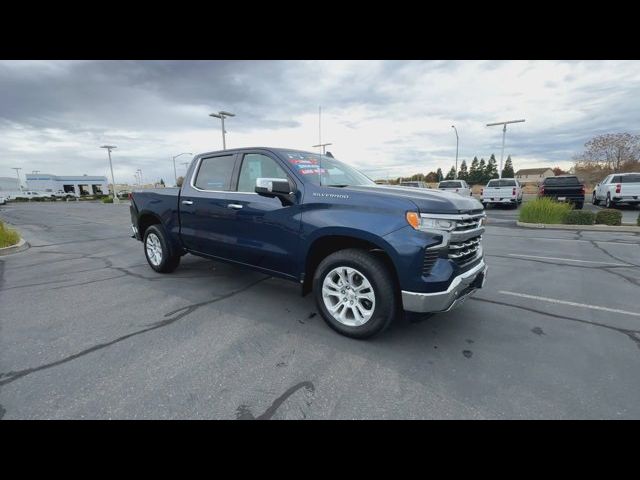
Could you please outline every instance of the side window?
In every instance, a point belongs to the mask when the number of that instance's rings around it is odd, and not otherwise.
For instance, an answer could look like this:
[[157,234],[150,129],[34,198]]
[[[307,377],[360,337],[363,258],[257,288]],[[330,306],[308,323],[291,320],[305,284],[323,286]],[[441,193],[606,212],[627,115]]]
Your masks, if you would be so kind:
[[611,181],[611,183],[620,183],[621,181],[621,177],[619,176],[614,176]]
[[233,155],[226,155],[215,157],[205,158],[201,161],[194,184],[197,188],[205,190],[227,191],[230,190],[231,179],[234,166]]
[[237,191],[240,192],[254,192],[257,178],[278,178],[287,179],[288,177],[284,170],[278,164],[274,159],[262,154],[252,154],[245,154],[241,166]]

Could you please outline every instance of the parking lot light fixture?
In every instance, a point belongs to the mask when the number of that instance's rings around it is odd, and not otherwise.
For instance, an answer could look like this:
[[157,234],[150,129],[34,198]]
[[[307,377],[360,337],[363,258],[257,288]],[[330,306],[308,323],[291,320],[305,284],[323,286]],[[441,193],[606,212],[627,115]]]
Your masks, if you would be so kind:
[[458,152],[459,140],[458,133],[456,128],[453,124],[451,127],[454,129],[456,136],[456,151],[455,166],[455,170],[454,179],[457,179],[458,161]]
[[496,122],[485,125],[490,126],[503,125],[503,131],[502,146],[500,162],[499,172],[499,179],[502,179],[503,160],[504,155],[505,139],[507,127],[507,124],[518,123],[525,122],[525,119],[518,119],[520,120],[515,120],[503,122]]
[[104,145],[99,148],[103,148],[107,150],[108,152],[109,163],[112,181],[113,191],[113,203],[120,203],[118,198],[117,196],[116,185],[113,171],[111,155],[111,150],[112,150],[118,147],[111,145]]
[[224,111],[220,111],[216,114],[217,113],[211,113],[209,116],[216,118],[219,118],[221,121],[222,130],[223,150],[226,150],[226,141],[225,136],[226,132],[225,130],[224,121],[226,117],[233,117],[236,115],[235,114],[228,112]]
[[177,185],[177,173],[175,159],[183,155],[191,155],[193,154],[189,152],[185,152],[183,153],[182,153],[173,157],[174,176],[176,187]]

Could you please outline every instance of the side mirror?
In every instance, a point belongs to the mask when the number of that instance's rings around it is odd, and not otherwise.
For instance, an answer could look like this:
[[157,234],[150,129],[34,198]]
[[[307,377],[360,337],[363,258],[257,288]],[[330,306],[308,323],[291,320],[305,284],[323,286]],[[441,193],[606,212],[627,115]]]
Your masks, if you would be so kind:
[[295,187],[292,186],[286,178],[256,178],[255,194],[256,193],[262,196],[273,198],[280,198],[283,204],[289,204],[293,203],[292,199],[295,192]]

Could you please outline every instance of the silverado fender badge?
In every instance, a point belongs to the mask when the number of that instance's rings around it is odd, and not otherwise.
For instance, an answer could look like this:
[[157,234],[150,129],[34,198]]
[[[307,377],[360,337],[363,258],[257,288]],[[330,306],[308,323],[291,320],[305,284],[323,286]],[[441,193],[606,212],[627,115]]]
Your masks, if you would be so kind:
[[320,197],[339,198],[346,199],[350,198],[350,196],[345,194],[341,194],[323,193],[319,193],[315,192],[314,191],[313,196]]

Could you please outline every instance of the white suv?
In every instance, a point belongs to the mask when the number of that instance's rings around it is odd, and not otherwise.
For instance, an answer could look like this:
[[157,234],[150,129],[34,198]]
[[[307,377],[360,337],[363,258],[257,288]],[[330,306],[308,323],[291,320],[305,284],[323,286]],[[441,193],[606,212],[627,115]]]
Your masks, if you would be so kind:
[[596,185],[592,195],[592,205],[598,205],[603,202],[606,208],[611,208],[620,203],[625,203],[631,205],[640,205],[640,173],[623,173],[619,174],[613,174],[606,177],[603,181]]
[[437,188],[441,190],[449,191],[457,193],[463,196],[471,196],[471,190],[468,184],[463,180],[444,180],[439,183]]

